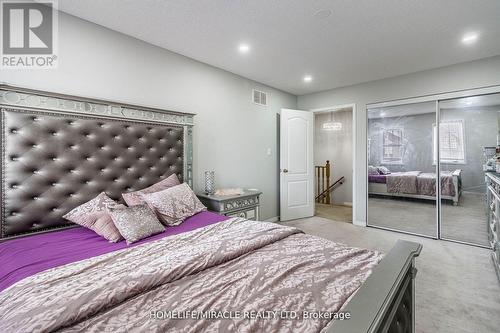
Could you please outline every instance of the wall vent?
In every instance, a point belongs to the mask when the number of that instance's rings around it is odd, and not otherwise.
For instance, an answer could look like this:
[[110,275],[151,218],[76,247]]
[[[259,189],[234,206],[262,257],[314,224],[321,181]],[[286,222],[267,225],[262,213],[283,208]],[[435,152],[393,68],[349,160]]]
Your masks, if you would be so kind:
[[265,92],[253,89],[252,92],[253,103],[260,105],[267,106],[268,98],[267,93],[265,93]]

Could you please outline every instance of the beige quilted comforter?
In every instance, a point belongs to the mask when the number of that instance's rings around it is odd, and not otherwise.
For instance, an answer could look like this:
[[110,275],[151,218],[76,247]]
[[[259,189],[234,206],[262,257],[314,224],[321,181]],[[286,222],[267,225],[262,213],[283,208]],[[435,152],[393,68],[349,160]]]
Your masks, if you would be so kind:
[[307,312],[337,312],[365,280],[383,255],[373,251],[351,248],[302,233],[297,229],[264,222],[254,222],[238,218],[234,218],[183,234],[172,236],[132,248],[114,252],[48,270],[22,280],[0,293],[0,332],[46,332],[51,331],[74,332],[224,332],[228,331],[247,332],[319,332],[329,324],[330,319],[308,319],[304,317]]

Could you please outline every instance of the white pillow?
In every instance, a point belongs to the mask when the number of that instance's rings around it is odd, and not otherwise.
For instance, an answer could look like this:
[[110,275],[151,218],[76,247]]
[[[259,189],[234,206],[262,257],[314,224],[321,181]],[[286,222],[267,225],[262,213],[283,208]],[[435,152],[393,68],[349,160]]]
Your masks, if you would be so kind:
[[379,168],[378,166],[379,173],[385,175],[389,174],[391,173],[389,169],[388,168],[384,166],[380,166]]
[[371,166],[368,166],[368,174],[371,175],[378,175],[379,173],[379,171],[377,167],[373,166],[369,165]]

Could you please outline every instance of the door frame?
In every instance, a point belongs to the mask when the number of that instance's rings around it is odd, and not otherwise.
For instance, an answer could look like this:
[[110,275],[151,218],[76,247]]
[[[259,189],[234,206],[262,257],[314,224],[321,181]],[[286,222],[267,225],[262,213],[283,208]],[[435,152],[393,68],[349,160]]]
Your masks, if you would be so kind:
[[[314,114],[318,113],[326,113],[332,111],[337,111],[341,109],[350,108],[352,109],[352,221],[353,225],[366,226],[366,224],[358,221],[356,211],[356,181],[357,177],[356,170],[356,131],[356,103],[350,103],[346,104],[343,104],[326,107],[312,109],[308,110]],[[315,150],[313,146],[313,161],[315,154]],[[315,127],[314,125],[313,134],[314,135]],[[314,122],[316,117],[313,117]]]

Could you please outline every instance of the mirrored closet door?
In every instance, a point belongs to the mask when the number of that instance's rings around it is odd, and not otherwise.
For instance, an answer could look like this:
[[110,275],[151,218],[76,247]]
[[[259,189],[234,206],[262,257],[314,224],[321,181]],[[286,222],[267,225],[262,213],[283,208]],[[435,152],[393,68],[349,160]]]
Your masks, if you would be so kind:
[[439,101],[439,129],[435,128],[435,132],[439,131],[438,151],[440,164],[441,186],[441,199],[440,220],[441,238],[484,246],[489,246],[488,234],[490,225],[488,217],[487,188],[488,174],[495,176],[496,160],[495,154],[499,136],[500,94],[492,94]]
[[437,195],[436,190],[437,168],[435,157],[435,146],[434,129],[436,122],[436,101],[429,102],[399,105],[387,107],[368,108],[367,132],[368,138],[368,225],[393,230],[437,238],[438,233],[437,218]]

